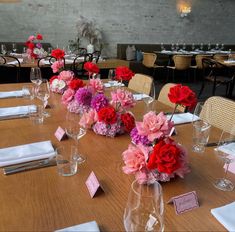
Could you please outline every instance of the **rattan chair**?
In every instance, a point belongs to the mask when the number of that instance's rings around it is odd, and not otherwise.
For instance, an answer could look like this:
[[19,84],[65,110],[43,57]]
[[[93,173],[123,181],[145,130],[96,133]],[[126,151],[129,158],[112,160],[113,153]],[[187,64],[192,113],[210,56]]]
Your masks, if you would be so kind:
[[153,79],[155,79],[156,69],[160,68],[164,68],[164,66],[161,66],[156,64],[157,60],[157,54],[153,53],[143,53],[143,59],[142,64],[147,68],[152,70],[151,77],[152,75]]
[[207,120],[214,126],[218,128],[227,132],[229,132],[231,129],[235,124],[235,101],[222,97],[218,96],[214,96],[209,98],[205,101],[205,107],[210,107],[211,113],[209,117],[211,118],[205,118],[209,116],[204,116],[207,114],[203,114],[203,110],[200,116],[200,117]]
[[228,55],[226,54],[215,54],[213,57],[214,60],[219,61],[223,61],[228,59]]
[[144,93],[148,95],[149,95],[153,84],[153,78],[150,76],[142,74],[136,73],[129,82],[128,87],[130,89],[135,91],[139,93]]
[[191,55],[175,55],[173,56],[174,66],[167,66],[168,70],[167,80],[169,77],[169,70],[172,70],[173,81],[175,81],[175,72],[176,70],[178,71],[182,71],[180,72],[184,71],[185,75],[186,73],[189,78],[189,73],[188,73],[190,70],[191,63],[192,57]]
[[[158,101],[173,108],[175,107],[175,104],[170,101],[168,97],[168,95],[170,88],[175,86],[177,84],[173,83],[168,83],[164,85],[161,89],[158,97]],[[178,111],[183,112],[185,111],[185,107],[181,106],[178,106],[177,109]]]

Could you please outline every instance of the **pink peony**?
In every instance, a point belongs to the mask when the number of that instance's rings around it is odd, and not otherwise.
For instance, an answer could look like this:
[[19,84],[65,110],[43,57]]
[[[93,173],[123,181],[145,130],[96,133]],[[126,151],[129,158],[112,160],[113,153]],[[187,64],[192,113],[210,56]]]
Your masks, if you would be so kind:
[[96,78],[92,78],[91,80],[90,78],[89,85],[91,88],[93,93],[99,92],[97,93],[103,93],[104,89],[104,86],[101,80],[98,78],[94,79]]
[[143,136],[147,136],[148,140],[152,142],[153,141],[162,137],[165,136],[169,135],[170,132],[174,124],[173,123],[173,122],[168,121],[165,115],[161,111],[157,116],[154,111],[150,111],[150,112],[144,115],[143,122],[136,122],[136,126],[138,131],[138,134]]
[[116,109],[121,111],[122,109],[126,110],[134,106],[136,103],[135,101],[132,93],[126,90],[122,89],[117,89],[116,91],[112,91],[111,94],[111,99],[112,97],[111,103]]
[[80,120],[79,124],[83,127],[89,129],[90,129],[95,122],[97,122],[98,118],[97,112],[93,109],[91,109],[87,112],[83,113],[83,114]]
[[74,90],[69,88],[70,89],[68,89],[63,93],[62,98],[62,102],[64,105],[68,105],[68,103],[72,101],[74,97],[75,93],[75,91]]
[[59,74],[58,79],[60,80],[62,80],[65,81],[68,85],[70,82],[74,77],[74,73],[70,71],[63,71]]
[[32,41],[36,39],[34,35],[32,35],[28,37],[28,41]]
[[64,62],[62,61],[55,61],[51,66],[51,67],[53,71],[53,73],[56,73],[60,71],[60,69],[64,67]]

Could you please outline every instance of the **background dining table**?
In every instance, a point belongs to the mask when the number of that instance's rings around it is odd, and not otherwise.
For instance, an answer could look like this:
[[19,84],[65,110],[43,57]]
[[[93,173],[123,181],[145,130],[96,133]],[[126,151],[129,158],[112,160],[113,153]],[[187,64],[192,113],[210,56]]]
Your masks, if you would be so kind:
[[[0,231],[52,231],[93,220],[97,222],[101,231],[124,231],[123,215],[131,185],[134,176],[124,174],[122,170],[124,163],[122,159],[122,152],[127,149],[128,145],[131,141],[128,134],[123,135],[113,138],[97,135],[92,131],[88,131],[86,135],[78,142],[78,150],[87,157],[86,162],[80,165],[76,176],[64,177],[58,175],[56,166],[28,171],[6,176],[1,172],[0,179],[0,203],[1,207],[0,214]],[[206,147],[205,153],[199,154],[191,152],[192,142],[192,125],[189,123],[176,126],[177,134],[173,138],[184,146],[188,151],[191,172],[182,179],[178,177],[168,182],[162,183],[164,203],[164,222],[166,231],[222,231],[226,229],[211,215],[210,210],[233,202],[235,198],[235,191],[229,192],[224,192],[217,189],[212,184],[215,179],[224,175],[223,163],[214,152],[214,147]],[[43,124],[35,125],[27,118],[4,120],[0,121],[0,148],[47,140],[51,140],[54,147],[63,146],[69,146],[75,142],[71,139],[58,141],[54,135],[58,126],[65,127],[66,107],[60,103],[61,95],[52,93],[49,100],[51,117],[45,119]],[[173,205],[166,203],[170,198],[191,191],[196,191],[200,207],[177,216]],[[102,185],[104,192],[92,198],[89,194],[85,182],[93,170]],[[25,98],[11,98],[7,99],[0,99],[0,107],[35,104],[39,103],[39,99],[32,100]],[[145,110],[144,101],[139,101],[132,110],[137,120],[141,120]],[[1,84],[0,91],[7,91],[21,89],[24,84]],[[210,142],[218,141],[221,131],[212,127]],[[171,110],[168,106],[156,101],[154,107],[157,112]],[[235,174],[228,173],[228,178],[235,183]]]

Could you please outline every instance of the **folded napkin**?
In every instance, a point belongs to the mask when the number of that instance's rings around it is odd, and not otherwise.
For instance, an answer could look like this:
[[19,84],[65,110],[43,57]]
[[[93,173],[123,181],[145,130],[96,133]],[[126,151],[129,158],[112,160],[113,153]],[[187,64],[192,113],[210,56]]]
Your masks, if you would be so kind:
[[15,117],[27,116],[29,113],[29,109],[30,107],[30,111],[34,111],[34,109],[36,113],[36,106],[34,105],[25,105],[27,106],[22,106],[10,107],[0,108],[0,120],[3,119],[5,119]]
[[79,232],[98,232],[100,231],[98,226],[96,222],[97,221],[93,221],[89,222],[73,226],[62,229],[57,230],[54,232],[67,232],[65,231],[72,232],[74,231]]
[[[14,60],[15,61],[7,62],[7,64],[12,65],[17,65],[18,63],[18,61]],[[24,59],[20,58],[18,59],[21,64],[23,61],[23,60]]]
[[133,94],[134,99],[137,101],[141,100],[148,97],[150,96],[146,94]]
[[106,88],[113,87],[124,86],[124,84],[116,81],[111,82],[113,83],[107,82],[109,83],[104,83],[104,85]]
[[235,142],[230,142],[232,143],[229,143],[225,145],[219,146],[217,149],[217,150],[232,156],[234,156],[235,159]]
[[212,209],[211,210],[212,215],[229,231],[235,231],[235,222],[234,218],[235,212],[235,202],[228,204],[224,206],[218,208]]
[[22,97],[25,93],[25,91],[19,90],[15,91],[10,91],[4,92],[0,92],[0,98],[4,98],[17,97]]
[[[199,120],[199,117],[195,116],[193,118],[193,114],[192,114],[188,112],[186,113],[174,114],[172,120],[176,126],[178,124],[188,123],[190,122]],[[167,116],[168,121],[171,117],[171,115],[167,115]]]
[[0,149],[0,167],[16,164],[21,163],[27,162],[35,160],[44,159],[55,155],[55,152],[53,146],[52,147],[51,141],[42,141],[44,142],[40,142],[22,145],[11,147]]

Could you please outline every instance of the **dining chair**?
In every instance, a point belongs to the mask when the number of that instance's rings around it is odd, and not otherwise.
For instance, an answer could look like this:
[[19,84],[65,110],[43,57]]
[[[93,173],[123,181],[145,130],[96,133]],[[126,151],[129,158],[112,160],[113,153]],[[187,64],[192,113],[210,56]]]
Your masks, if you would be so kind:
[[21,65],[19,59],[16,57],[8,55],[1,55],[0,58],[0,83],[16,83],[20,82],[20,77]]
[[93,62],[98,63],[101,53],[101,51],[96,51],[91,54],[89,54],[90,56],[90,61]]
[[185,76],[187,73],[188,79],[189,77],[189,73],[191,64],[192,56],[193,55],[175,55],[173,56],[174,66],[167,66],[168,71],[167,78],[168,80],[169,78],[169,70],[172,70],[172,78],[174,82],[175,80],[175,71],[184,72]]
[[[235,125],[235,101],[219,96],[212,96],[206,100],[204,106],[206,107],[210,107],[211,111],[211,115],[203,114],[199,116],[203,119],[206,119],[210,121],[211,125],[227,132],[230,132],[231,128]],[[210,116],[210,119],[206,118]]]
[[152,75],[150,75],[154,78],[152,79],[155,79],[156,69],[160,68],[164,68],[164,66],[158,65],[156,64],[157,60],[157,54],[153,53],[145,53],[144,51],[143,56],[142,64],[149,69],[152,70]]
[[[58,60],[54,57],[52,56],[47,56],[45,57],[39,58],[37,62],[37,66],[40,68],[46,65],[51,65],[56,61]],[[64,67],[65,65],[65,58],[62,58],[63,63],[64,61]]]
[[[170,101],[168,97],[168,95],[170,88],[176,86],[176,84],[174,83],[168,83],[164,85],[161,89],[157,100],[160,102],[173,108],[175,107],[175,104]],[[187,109],[186,108],[182,106],[179,105],[177,108],[178,111],[183,112]]]
[[198,95],[198,99],[200,97],[205,87],[206,82],[211,82],[213,83],[212,92],[212,96],[214,96],[216,91],[216,88],[222,85],[225,85],[226,87],[225,95],[228,96],[229,94],[230,85],[232,84],[234,77],[234,75],[232,75],[227,72],[229,74],[225,75],[225,70],[226,71],[228,71],[228,67],[221,63],[213,59],[205,58],[202,59],[203,70],[203,74],[204,74],[202,83],[201,88]]
[[75,77],[77,77],[83,79],[88,79],[88,75],[86,69],[85,71],[84,66],[85,62],[91,61],[92,59],[92,54],[86,54],[88,53],[80,55],[79,55],[75,57],[73,61],[72,70],[74,73]]
[[136,73],[129,82],[128,84],[128,88],[135,91],[139,93],[144,93],[148,95],[149,95],[150,92],[152,87],[153,82],[153,78],[150,76],[143,74]]
[[226,54],[215,54],[213,57],[214,60],[219,61],[223,61],[228,59],[228,55]]

